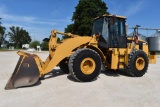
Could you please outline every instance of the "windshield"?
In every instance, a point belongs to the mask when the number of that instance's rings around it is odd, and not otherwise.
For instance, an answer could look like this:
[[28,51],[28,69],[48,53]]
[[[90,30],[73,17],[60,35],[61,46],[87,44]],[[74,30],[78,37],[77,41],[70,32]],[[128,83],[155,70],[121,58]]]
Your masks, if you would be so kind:
[[103,27],[104,18],[100,18],[100,19],[95,20],[93,24],[92,34],[97,34],[102,35],[102,31]]
[[98,34],[102,36],[103,36],[103,37],[107,43],[108,35],[108,25],[107,18],[100,18],[96,20],[95,20],[93,24],[93,29],[92,34]]

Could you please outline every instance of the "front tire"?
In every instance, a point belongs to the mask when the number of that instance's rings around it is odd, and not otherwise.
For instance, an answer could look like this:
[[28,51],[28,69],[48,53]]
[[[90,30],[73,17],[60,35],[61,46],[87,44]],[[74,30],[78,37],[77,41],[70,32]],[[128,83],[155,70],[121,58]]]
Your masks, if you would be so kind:
[[91,49],[85,48],[87,49],[80,49],[77,51],[72,55],[71,56],[69,60],[69,70],[73,78],[77,80],[77,81],[88,82],[92,81],[96,79],[100,73],[101,69],[101,59],[98,53],[95,51]]
[[129,55],[128,68],[126,72],[128,74],[135,77],[140,77],[144,75],[147,71],[148,67],[148,58],[145,52],[141,50],[136,50],[130,53],[132,54]]

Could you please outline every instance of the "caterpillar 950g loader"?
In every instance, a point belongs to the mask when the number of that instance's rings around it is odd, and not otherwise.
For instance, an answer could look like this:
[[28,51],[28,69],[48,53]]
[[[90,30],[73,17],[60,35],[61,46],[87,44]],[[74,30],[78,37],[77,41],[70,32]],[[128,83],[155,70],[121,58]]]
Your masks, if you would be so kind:
[[[149,52],[148,47],[148,43],[142,40],[138,40],[138,38],[136,35],[132,38],[127,38],[125,21],[126,23],[126,17],[121,16],[109,15],[105,15],[96,18],[93,22],[93,36],[80,36],[69,33],[64,33],[53,30],[51,33],[51,37],[49,43],[49,54],[47,58],[44,62],[35,54],[30,54],[19,51],[18,54],[20,57],[16,67],[11,77],[6,85],[5,89],[13,89],[19,87],[25,86],[29,86],[35,84],[39,79],[39,78],[43,77],[52,70],[55,66],[59,66],[64,72],[69,72],[77,81],[86,82],[92,81],[97,78],[101,71],[102,66],[104,66],[108,69],[116,70],[121,69],[125,69],[126,73],[132,76],[139,77],[143,76],[146,72],[148,68],[148,63],[156,63],[156,57],[155,52]],[[68,39],[63,40],[59,43],[57,43],[57,39],[56,34],[60,34],[68,36]]]

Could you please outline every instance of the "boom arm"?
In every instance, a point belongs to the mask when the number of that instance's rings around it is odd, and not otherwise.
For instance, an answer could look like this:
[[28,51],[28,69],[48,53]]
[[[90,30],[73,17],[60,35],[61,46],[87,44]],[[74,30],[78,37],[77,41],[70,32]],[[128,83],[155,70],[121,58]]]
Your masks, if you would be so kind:
[[[52,33],[51,36],[49,43],[49,55],[44,63],[40,65],[42,66],[38,68],[43,68],[41,69],[40,69],[40,73],[42,77],[45,74],[49,73],[54,67],[58,65],[60,61],[62,61],[65,57],[69,57],[72,53],[72,51],[80,46],[90,42],[92,39],[92,37],[84,36],[83,37],[81,36],[76,35],[69,33],[65,33],[59,32],[55,30],[54,30],[50,33]],[[56,34],[60,34],[65,35],[69,37],[72,37],[70,38],[69,38],[63,41],[60,41],[63,43],[58,44],[57,42],[57,38]],[[42,63],[40,59],[40,62],[36,62],[38,63]]]

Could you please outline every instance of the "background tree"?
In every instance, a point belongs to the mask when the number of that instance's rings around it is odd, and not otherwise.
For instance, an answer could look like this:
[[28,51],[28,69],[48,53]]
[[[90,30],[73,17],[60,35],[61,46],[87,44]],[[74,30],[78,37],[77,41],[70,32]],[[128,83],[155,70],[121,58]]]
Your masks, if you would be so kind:
[[[50,34],[49,38],[45,38],[41,41],[45,42],[49,42],[51,36]],[[61,40],[58,36],[57,38],[57,42],[59,42]]]
[[49,38],[45,38],[44,37],[43,42],[49,42],[50,39]]
[[[66,29],[65,27],[65,32],[67,32],[74,33],[73,29],[74,25],[73,23],[69,25],[68,24]],[[65,36],[64,35],[64,37],[65,37]]]
[[49,45],[48,47],[49,42],[45,41],[44,40],[41,44],[41,49],[44,50],[49,50]]
[[[0,24],[0,49],[3,42],[4,42],[7,35],[5,34],[6,28],[2,26],[1,25],[1,21]],[[2,19],[1,17],[0,20]]]
[[18,27],[16,27],[12,26],[11,28],[10,26],[10,31],[8,33],[9,39],[10,37],[10,42],[13,42],[16,48],[18,48],[22,47],[22,44],[29,44],[31,42],[31,38],[28,32],[22,28]]
[[[2,24],[1,21],[0,22],[0,26]],[[2,19],[0,16],[0,20]]]
[[107,12],[108,7],[107,9],[106,3],[101,0],[79,0],[79,2],[77,6],[75,8],[75,12],[73,12],[72,20],[74,23],[67,26],[67,28],[65,28],[65,32],[69,32],[80,35],[89,35],[87,36],[91,35],[92,31],[91,23],[94,18],[98,16],[100,16],[104,14],[109,14],[109,12]]
[[[42,43],[41,44],[41,49],[44,50],[49,50],[49,46],[48,46],[51,35],[50,34],[49,38],[44,38]],[[57,42],[61,41],[60,40],[59,36],[58,38],[57,36]]]
[[38,40],[34,40],[36,41],[32,41],[30,44],[30,47],[33,48],[37,49],[37,46],[40,46],[40,42]]

